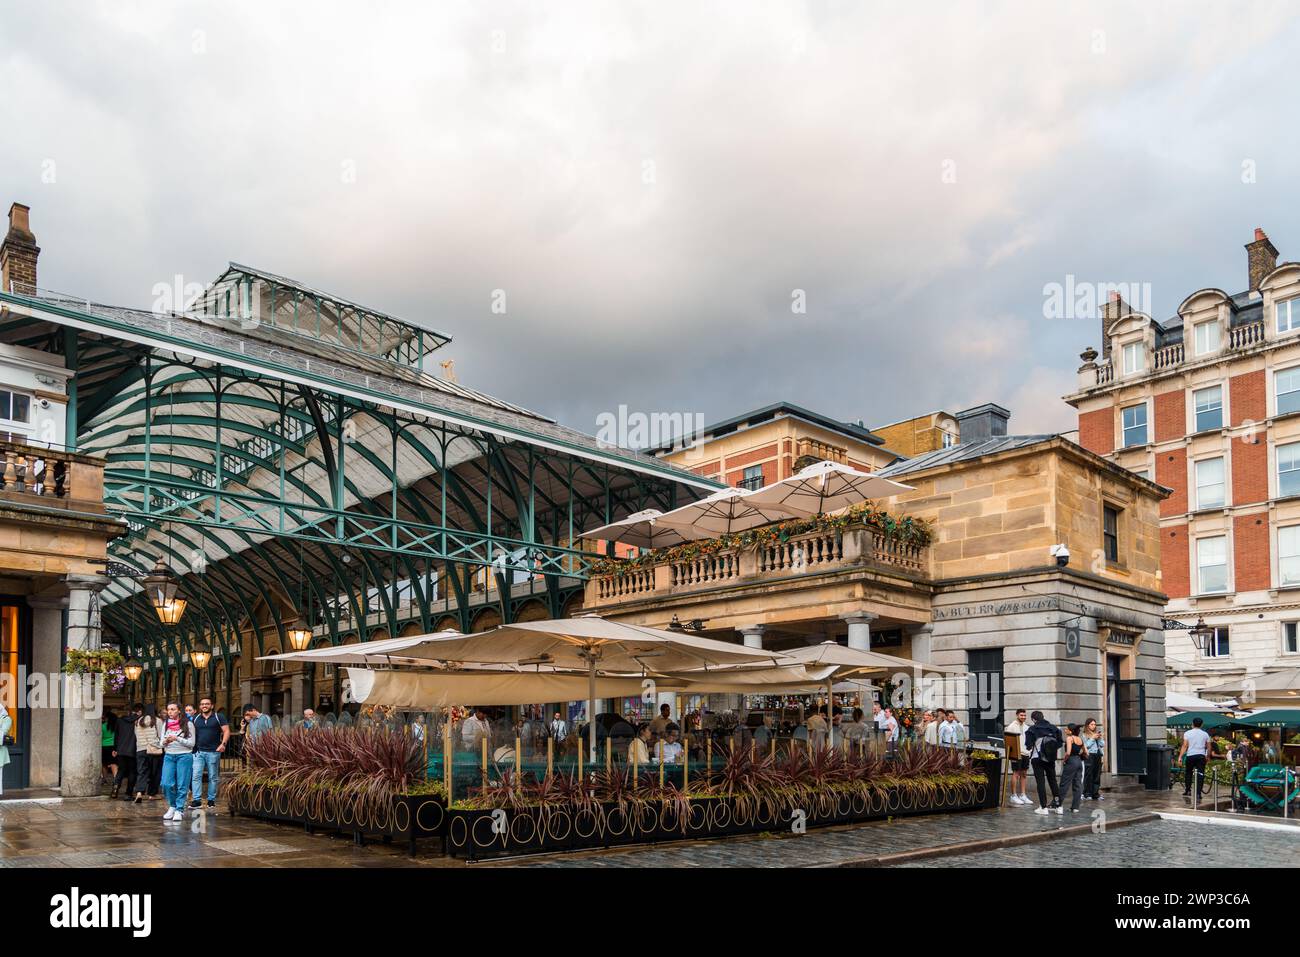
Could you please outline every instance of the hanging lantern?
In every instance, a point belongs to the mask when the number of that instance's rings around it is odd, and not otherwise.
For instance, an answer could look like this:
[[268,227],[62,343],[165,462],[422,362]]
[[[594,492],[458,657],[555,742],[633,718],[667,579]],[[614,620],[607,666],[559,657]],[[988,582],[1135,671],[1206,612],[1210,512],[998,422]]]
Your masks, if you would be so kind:
[[187,601],[177,597],[178,582],[171,572],[159,557],[151,573],[142,579],[142,584],[151,603],[164,624],[177,624],[184,612]]
[[209,645],[204,640],[200,639],[194,643],[189,652],[189,656],[192,664],[195,669],[201,671],[206,669],[211,659],[211,650]]
[[138,681],[143,672],[143,664],[133,657],[125,662],[123,668],[124,674],[127,680],[133,682]]
[[293,627],[286,630],[287,641],[294,651],[302,651],[308,648],[312,639],[312,630],[300,622]]
[[1215,630],[1206,624],[1202,615],[1194,627],[1190,630],[1189,635],[1202,655],[1209,655],[1215,635]]

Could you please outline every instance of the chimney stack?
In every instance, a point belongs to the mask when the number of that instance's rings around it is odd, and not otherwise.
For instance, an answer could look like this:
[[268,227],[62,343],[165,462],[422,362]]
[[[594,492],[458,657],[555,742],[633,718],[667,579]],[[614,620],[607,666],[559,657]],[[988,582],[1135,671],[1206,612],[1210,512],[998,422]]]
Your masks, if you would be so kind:
[[29,217],[29,207],[15,202],[9,212],[9,228],[0,246],[0,291],[34,294],[37,283],[37,260],[40,252],[30,228]]
[[1245,245],[1248,255],[1248,263],[1249,291],[1257,291],[1264,278],[1276,267],[1278,252],[1261,228],[1256,228],[1254,232],[1254,241]]
[[1101,348],[1103,357],[1109,358],[1111,351],[1111,346],[1108,331],[1111,324],[1116,320],[1130,313],[1132,309],[1122,298],[1118,292],[1111,290],[1109,294],[1107,303],[1102,306],[1101,321]]

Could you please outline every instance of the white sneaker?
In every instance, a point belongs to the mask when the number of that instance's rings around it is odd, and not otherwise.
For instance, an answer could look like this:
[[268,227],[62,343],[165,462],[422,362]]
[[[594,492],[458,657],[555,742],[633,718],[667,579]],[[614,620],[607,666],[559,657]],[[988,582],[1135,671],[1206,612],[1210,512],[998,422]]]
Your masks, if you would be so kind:
[[169,807],[163,817],[163,821],[169,821],[173,820],[175,814],[174,809]]
[[1012,794],[1009,799],[1009,803],[1017,805],[1022,805],[1024,802],[1021,797],[1017,794]]
[[1059,806],[1054,809],[1055,813],[1059,815],[1064,813],[1064,807]]
[[1020,805],[1025,806],[1029,806],[1035,803],[1025,795],[1017,795],[1017,800]]
[[1035,814],[1045,815],[1051,813],[1050,809],[1042,807],[1040,807],[1035,810]]

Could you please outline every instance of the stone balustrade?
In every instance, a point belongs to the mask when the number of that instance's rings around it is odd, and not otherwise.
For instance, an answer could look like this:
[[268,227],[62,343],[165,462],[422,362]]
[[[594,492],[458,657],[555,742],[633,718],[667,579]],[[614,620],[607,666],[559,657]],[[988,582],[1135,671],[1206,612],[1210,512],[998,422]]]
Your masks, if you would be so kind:
[[0,441],[0,497],[7,501],[30,502],[43,502],[65,506],[74,501],[92,504],[102,511],[103,481],[103,461],[77,454],[14,441]]
[[901,572],[913,577],[929,576],[929,547],[897,542],[863,525],[842,529],[814,531],[750,549],[730,549],[691,558],[657,562],[626,570],[621,574],[594,575],[587,585],[584,607],[592,608],[648,599],[661,599],[715,589],[769,583],[801,575],[813,576],[859,567]]

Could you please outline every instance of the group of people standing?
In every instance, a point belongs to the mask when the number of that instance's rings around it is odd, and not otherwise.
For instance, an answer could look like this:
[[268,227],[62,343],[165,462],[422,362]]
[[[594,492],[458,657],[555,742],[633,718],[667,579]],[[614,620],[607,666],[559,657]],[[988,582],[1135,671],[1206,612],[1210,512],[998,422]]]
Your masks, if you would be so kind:
[[[141,704],[134,704],[121,716],[106,715],[104,723],[103,758],[105,769],[113,775],[111,797],[141,803],[163,797],[168,806],[162,820],[169,823],[181,823],[188,807],[201,807],[205,777],[207,782],[206,807],[215,808],[218,792],[219,762],[229,745],[231,731],[227,718],[214,710],[212,699],[203,697],[197,706],[167,703],[164,714],[158,715]],[[250,707],[246,721],[263,717]]]
[[[1072,813],[1078,812],[1082,799],[1101,800],[1100,783],[1104,765],[1105,741],[1095,719],[1089,718],[1081,725],[1070,722],[1063,729],[1047,722],[1040,710],[1027,716],[1025,708],[1015,711],[1015,720],[1006,726],[1005,733],[1019,736],[1019,757],[1012,761],[1012,784],[1008,802],[1020,806],[1031,806],[1035,803],[1026,793],[1028,771],[1033,770],[1038,796],[1037,814],[1063,813],[1066,800],[1070,800]],[[1058,786],[1057,761],[1062,763]]]

